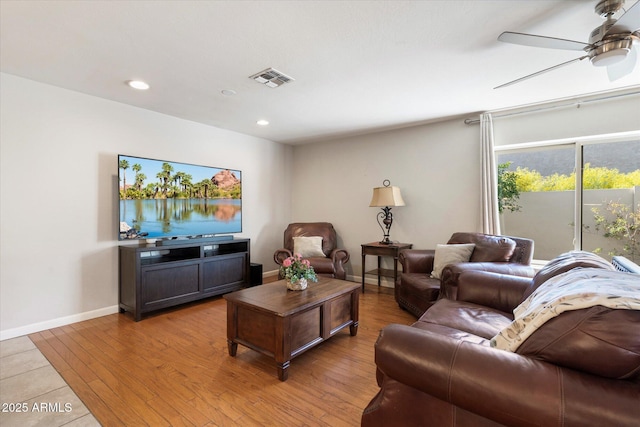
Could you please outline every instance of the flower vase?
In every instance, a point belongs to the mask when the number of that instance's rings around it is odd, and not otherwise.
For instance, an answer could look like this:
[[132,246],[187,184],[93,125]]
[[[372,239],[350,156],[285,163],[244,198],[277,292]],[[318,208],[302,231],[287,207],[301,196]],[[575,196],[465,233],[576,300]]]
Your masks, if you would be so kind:
[[308,284],[306,278],[301,278],[301,279],[293,281],[294,280],[287,280],[287,287],[289,290],[293,290],[298,291],[306,289]]

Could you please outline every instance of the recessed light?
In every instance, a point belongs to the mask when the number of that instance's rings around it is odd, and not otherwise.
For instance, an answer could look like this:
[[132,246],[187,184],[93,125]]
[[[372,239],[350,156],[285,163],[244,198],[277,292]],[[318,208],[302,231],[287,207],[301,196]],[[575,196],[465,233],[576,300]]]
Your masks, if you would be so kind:
[[237,92],[233,90],[227,89],[225,89],[221,91],[222,94],[226,96],[231,96],[236,95]]
[[142,90],[146,90],[150,88],[149,84],[143,81],[137,80],[131,80],[126,83],[131,87],[135,89]]
[[259,119],[256,123],[261,126],[265,126],[269,125],[269,121],[268,120],[261,119],[260,121]]

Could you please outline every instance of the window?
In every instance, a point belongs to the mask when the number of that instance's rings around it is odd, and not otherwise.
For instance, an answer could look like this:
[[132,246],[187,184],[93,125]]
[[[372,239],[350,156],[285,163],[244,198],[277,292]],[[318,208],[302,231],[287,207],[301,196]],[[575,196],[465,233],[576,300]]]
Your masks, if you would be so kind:
[[615,254],[624,255],[637,262],[640,255],[640,170],[640,132],[600,136],[572,140],[552,141],[499,147],[495,148],[496,160],[503,181],[515,180],[517,192],[502,194],[508,196],[502,201],[501,228],[503,234],[532,238],[535,242],[535,259],[546,260],[573,249],[582,249],[596,252],[609,259]]
[[640,261],[640,140],[584,145],[582,149],[582,228],[581,239],[581,247],[585,250],[597,252],[610,259],[611,255],[623,255],[635,261]]

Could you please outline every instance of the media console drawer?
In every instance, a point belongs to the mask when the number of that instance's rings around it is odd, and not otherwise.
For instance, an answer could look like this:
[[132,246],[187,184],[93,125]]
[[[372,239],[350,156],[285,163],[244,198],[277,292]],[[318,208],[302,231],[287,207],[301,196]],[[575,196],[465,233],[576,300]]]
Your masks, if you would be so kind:
[[236,284],[248,282],[249,278],[246,274],[246,260],[244,254],[240,253],[241,254],[222,255],[209,259],[202,263],[203,283],[203,292],[208,293],[215,292],[222,287],[230,286],[235,287]]
[[143,268],[142,275],[141,291],[142,305],[145,308],[154,308],[164,307],[172,305],[174,300],[199,294],[199,276],[200,264],[196,262],[184,265],[168,266],[163,265],[149,268],[150,267]]

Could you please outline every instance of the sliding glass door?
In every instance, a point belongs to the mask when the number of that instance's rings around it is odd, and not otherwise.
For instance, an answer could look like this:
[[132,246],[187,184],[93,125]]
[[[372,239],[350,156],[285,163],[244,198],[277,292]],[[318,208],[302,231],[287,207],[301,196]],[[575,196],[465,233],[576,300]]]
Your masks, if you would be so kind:
[[502,208],[501,221],[502,234],[532,238],[535,242],[535,259],[548,260],[568,250],[581,249],[596,252],[609,259],[618,253],[638,262],[640,256],[640,137],[634,134],[631,139],[615,136],[592,137],[573,141],[547,142],[511,147],[498,147],[495,154],[499,170],[500,204]]
[[539,147],[498,153],[496,162],[507,172],[502,172],[500,181],[516,178],[517,195],[502,200],[501,229],[503,234],[530,238],[535,241],[535,251],[534,255],[536,259],[550,259],[561,253],[571,250],[574,246],[575,190],[575,181],[565,178],[572,176],[575,168],[575,149],[573,145]]
[[590,144],[582,147],[582,235],[582,249],[596,252],[608,259],[615,255],[623,255],[637,262],[640,262],[640,140]]

